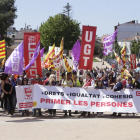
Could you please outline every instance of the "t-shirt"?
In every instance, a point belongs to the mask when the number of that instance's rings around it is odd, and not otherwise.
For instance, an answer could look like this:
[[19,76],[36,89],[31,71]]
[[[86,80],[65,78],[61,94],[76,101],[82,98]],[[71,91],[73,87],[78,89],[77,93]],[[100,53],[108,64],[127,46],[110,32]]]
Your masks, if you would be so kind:
[[107,87],[108,87],[108,80],[106,79],[104,80],[102,80],[104,86]]
[[73,82],[70,78],[69,82],[66,78],[66,80],[63,80],[62,83],[65,87],[73,87]]
[[33,79],[32,84],[38,84],[43,85],[44,83],[44,82],[40,80],[38,81],[34,80]]

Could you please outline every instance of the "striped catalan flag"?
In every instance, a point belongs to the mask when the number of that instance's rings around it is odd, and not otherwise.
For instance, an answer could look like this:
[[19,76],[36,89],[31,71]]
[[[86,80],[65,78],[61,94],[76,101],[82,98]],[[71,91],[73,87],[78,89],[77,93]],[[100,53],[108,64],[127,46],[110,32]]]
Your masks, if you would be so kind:
[[53,70],[58,70],[58,68],[55,68],[54,63],[53,65],[53,61],[59,58],[63,59],[63,37],[60,44],[60,49],[59,53],[54,56],[55,57],[49,58],[50,67],[49,65],[49,69],[50,68]]
[[67,72],[72,72],[72,69],[69,64],[66,58],[67,57],[64,57],[64,61]]
[[121,65],[121,60],[119,56],[117,55],[115,51],[114,50],[114,54],[116,58],[119,65]]
[[1,40],[3,41],[0,41],[0,58],[5,58],[6,57],[5,48],[5,40]]
[[126,63],[127,59],[125,58],[126,52],[126,48],[125,43],[124,41],[124,45],[121,51],[121,57],[123,65],[122,70],[121,68],[121,73],[122,77],[124,77],[126,70]]
[[64,44],[63,37],[60,44],[60,50],[59,54],[62,59],[63,59],[63,46]]
[[123,64],[125,64],[127,60],[125,57],[126,53],[126,48],[125,43],[124,41],[124,45],[121,51],[122,60]]
[[128,70],[126,69],[125,69],[123,77],[124,79],[128,79],[128,77],[132,77]]
[[121,51],[121,54],[125,56],[126,54],[125,42],[124,40],[124,45]]
[[45,63],[49,63],[49,58],[53,58],[51,57],[55,56],[55,43],[53,46],[47,54],[44,60]]

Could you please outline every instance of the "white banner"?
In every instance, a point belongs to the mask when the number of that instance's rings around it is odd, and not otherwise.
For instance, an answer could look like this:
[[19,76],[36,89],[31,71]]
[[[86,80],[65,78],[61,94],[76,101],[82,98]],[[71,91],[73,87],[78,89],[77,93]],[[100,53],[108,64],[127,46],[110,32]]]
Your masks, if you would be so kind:
[[[65,88],[54,86],[49,87],[51,86],[34,85],[32,88],[32,94],[33,98],[32,102],[33,108],[41,108],[52,109],[73,110],[81,111],[98,112],[121,112],[119,113],[124,112],[133,113],[140,112],[140,90],[127,90],[129,89],[119,91],[117,92],[113,92],[113,90],[97,89],[99,90],[93,89],[87,90],[80,88],[71,88],[67,87]],[[31,91],[26,88],[29,87],[30,89],[30,86],[19,86],[21,87],[16,87],[17,98],[18,102],[18,108],[19,110],[26,109],[28,109],[23,107],[28,107],[28,103],[30,103],[29,98],[25,99],[25,98],[28,94],[26,93],[31,93]],[[21,95],[24,94],[26,95]]]
[[16,93],[17,101],[18,109],[21,110],[32,109],[33,105],[33,88],[34,86],[33,85],[29,86],[28,85],[26,86],[16,86]]

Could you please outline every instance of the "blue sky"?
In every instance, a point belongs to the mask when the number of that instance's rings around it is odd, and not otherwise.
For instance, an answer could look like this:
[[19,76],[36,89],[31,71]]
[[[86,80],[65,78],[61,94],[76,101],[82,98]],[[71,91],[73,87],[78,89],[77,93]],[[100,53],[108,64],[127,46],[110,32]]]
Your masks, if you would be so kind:
[[27,25],[31,25],[32,28],[35,29],[40,26],[41,23],[46,21],[49,17],[50,16],[54,16],[55,14],[62,13],[63,11],[63,6],[65,6],[69,1],[69,3],[72,7],[72,18],[76,20],[81,23],[80,27],[82,28],[82,25],[97,26],[97,33],[95,33],[99,36],[101,36],[104,34],[110,34],[114,32],[114,26],[118,24],[119,23],[117,22],[122,23],[133,20],[133,19],[138,20],[140,20],[140,0],[68,0],[20,0],[16,0],[15,6],[17,6],[17,14],[18,16],[16,20],[15,18],[15,23],[14,25],[18,30],[25,27],[25,22]]

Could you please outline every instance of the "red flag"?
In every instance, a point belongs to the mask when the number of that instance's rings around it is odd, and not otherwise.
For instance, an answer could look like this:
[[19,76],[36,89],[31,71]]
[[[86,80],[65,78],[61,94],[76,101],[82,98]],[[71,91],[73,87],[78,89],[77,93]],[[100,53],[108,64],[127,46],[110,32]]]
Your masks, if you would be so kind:
[[[38,43],[40,39],[40,33],[24,33],[24,51],[25,67],[30,63],[28,62],[30,62],[35,50]],[[32,68],[28,69],[28,73],[29,77],[35,77],[36,74],[38,74],[42,77],[41,61],[40,52],[34,63],[31,67]]]
[[83,69],[90,70],[92,69],[93,61],[94,49],[96,34],[96,27],[90,26],[83,26],[82,32],[82,36],[81,51],[79,65],[79,69]]
[[131,69],[136,69],[136,54],[132,54],[130,55],[131,65]]

